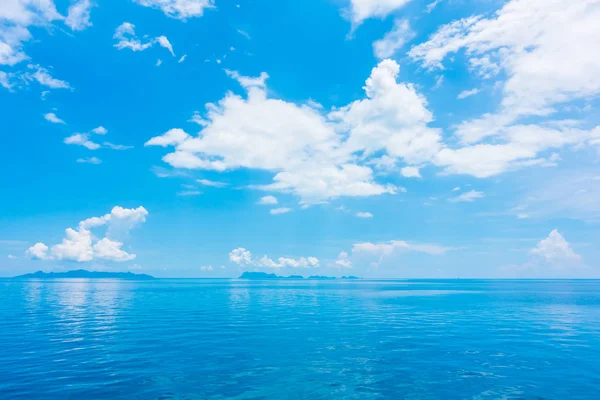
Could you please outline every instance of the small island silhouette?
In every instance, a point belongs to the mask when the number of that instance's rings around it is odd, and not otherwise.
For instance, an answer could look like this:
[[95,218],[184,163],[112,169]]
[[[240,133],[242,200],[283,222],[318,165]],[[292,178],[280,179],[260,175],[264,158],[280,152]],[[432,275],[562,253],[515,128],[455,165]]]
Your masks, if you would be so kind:
[[152,276],[145,274],[137,274],[129,272],[117,272],[95,271],[91,271],[80,269],[78,270],[73,270],[65,272],[47,272],[39,271],[32,273],[16,276],[12,279],[63,279],[68,278],[105,279],[141,280],[148,280],[157,279]]
[[[306,278],[298,275],[283,276],[279,276],[273,273],[258,272],[254,272],[246,271],[237,279],[260,280],[302,280]],[[335,280],[339,279],[335,277],[321,276],[316,275],[314,276],[310,276],[306,279],[311,280]],[[347,280],[362,279],[355,276],[342,276],[339,280]]]

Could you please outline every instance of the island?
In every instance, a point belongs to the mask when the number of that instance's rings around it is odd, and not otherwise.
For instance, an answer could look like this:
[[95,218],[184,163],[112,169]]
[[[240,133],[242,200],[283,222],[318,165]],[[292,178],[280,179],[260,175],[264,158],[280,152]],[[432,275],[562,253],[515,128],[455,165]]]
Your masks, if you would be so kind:
[[[242,275],[237,279],[258,280],[301,280],[305,279],[303,276],[297,275],[283,276],[279,276],[273,273],[259,272],[253,272],[247,271],[242,273]],[[310,276],[306,279],[310,280],[337,280],[338,278],[334,277],[324,276],[317,276]],[[344,276],[342,277],[338,279],[342,280],[347,280],[362,279],[355,276]]]
[[74,278],[97,279],[111,279],[134,280],[150,280],[157,279],[152,276],[145,274],[137,274],[129,272],[116,272],[94,271],[80,269],[78,270],[73,270],[65,272],[47,272],[39,271],[14,277],[12,279],[67,279]]

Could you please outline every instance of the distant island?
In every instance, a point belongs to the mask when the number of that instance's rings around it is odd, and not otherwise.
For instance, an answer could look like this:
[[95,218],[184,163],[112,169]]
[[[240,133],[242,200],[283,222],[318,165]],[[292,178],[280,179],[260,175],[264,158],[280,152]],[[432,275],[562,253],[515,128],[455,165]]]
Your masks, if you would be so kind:
[[[283,276],[279,276],[273,273],[257,272],[252,272],[246,271],[237,279],[260,280],[302,280],[306,278],[298,275]],[[339,278],[334,277],[321,276],[315,275],[317,276],[310,276],[306,279],[311,280],[335,280]],[[355,276],[344,276],[340,278],[338,279],[342,280],[349,280],[362,279]]]
[[155,279],[153,276],[145,274],[137,274],[129,272],[115,272],[89,271],[81,269],[64,272],[47,272],[39,271],[14,277],[13,279],[53,279],[76,278],[82,278],[97,279],[101,278],[108,279],[139,280],[150,280]]

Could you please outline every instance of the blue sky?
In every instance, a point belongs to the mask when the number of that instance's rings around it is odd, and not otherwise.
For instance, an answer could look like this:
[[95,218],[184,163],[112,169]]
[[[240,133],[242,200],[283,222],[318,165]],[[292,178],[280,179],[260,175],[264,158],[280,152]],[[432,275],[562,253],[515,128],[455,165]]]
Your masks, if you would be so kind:
[[379,0],[235,1],[204,0],[52,1],[10,0],[0,11],[0,130],[4,144],[0,148],[0,277],[41,270],[97,269],[142,272],[161,277],[236,277],[245,269],[285,274],[381,277],[599,277],[600,201],[600,133],[598,112],[600,85],[600,0],[556,1]]

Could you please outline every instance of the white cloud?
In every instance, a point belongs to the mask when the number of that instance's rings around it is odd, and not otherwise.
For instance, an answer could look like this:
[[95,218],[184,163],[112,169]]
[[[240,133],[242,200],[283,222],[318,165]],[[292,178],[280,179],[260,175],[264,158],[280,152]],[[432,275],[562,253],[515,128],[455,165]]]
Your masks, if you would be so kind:
[[462,189],[459,187],[454,187],[452,190],[452,192],[460,191]]
[[8,259],[13,260],[17,259],[17,257],[11,254],[10,253],[7,257]]
[[65,121],[57,117],[55,113],[48,113],[44,115],[44,117],[47,121],[58,124],[65,124]]
[[340,252],[335,262],[335,265],[345,268],[352,268],[352,263],[349,259],[349,256],[347,252]]
[[261,197],[261,198],[258,203],[258,204],[267,205],[274,205],[278,204],[276,197],[269,195],[267,196]]
[[110,143],[112,142],[105,142],[107,141],[103,142],[103,146],[110,149],[115,150],[127,150],[133,148],[134,146],[125,145]]
[[149,48],[153,45],[154,41],[143,43],[138,39],[135,33],[135,25],[128,22],[123,22],[115,31],[113,37],[119,41],[113,46],[120,50],[125,49],[130,49],[135,52],[136,51],[143,51]]
[[243,36],[247,39],[249,40],[251,39],[250,35],[246,32],[240,29],[237,29],[237,33],[241,34]]
[[99,126],[91,130],[95,134],[101,135],[105,135],[108,131],[103,126]]
[[34,259],[45,260],[49,259],[48,251],[49,249],[46,245],[40,242],[39,242],[30,247],[26,250],[26,255]]
[[393,240],[386,243],[379,243],[363,242],[354,244],[352,248],[352,253],[366,253],[378,256],[387,255],[391,254],[398,250],[407,251],[411,251],[429,254],[432,255],[444,255],[450,248],[445,247],[435,244],[419,244],[415,243],[409,244],[408,242],[400,240]]
[[478,199],[485,197],[483,192],[478,191],[474,190],[472,190],[468,192],[465,192],[456,197],[452,198],[451,198],[447,201],[454,202],[472,202]]
[[210,265],[208,266],[202,266],[201,265],[200,270],[205,272],[208,271],[212,271],[215,269]]
[[362,218],[372,218],[373,216],[373,214],[369,212],[358,212],[354,215],[357,217]]
[[199,179],[195,181],[204,186],[206,186],[220,188],[228,186],[228,184],[224,182],[213,181],[205,179]]
[[207,104],[207,114],[205,118],[194,116],[193,120],[203,127],[198,136],[191,136],[179,129],[173,129],[162,135],[150,139],[145,145],[174,146],[175,151],[164,156],[162,160],[177,168],[202,169],[221,171],[243,168],[268,170],[275,173],[272,184],[252,186],[258,189],[297,194],[305,204],[317,203],[344,196],[370,196],[388,193],[393,194],[401,190],[393,185],[377,183],[370,165],[374,156],[383,151],[390,157],[411,164],[430,161],[442,146],[439,130],[426,126],[434,118],[426,108],[426,101],[411,85],[397,82],[400,67],[393,60],[383,60],[372,72],[365,85],[365,98],[328,112],[307,103],[299,105],[268,97],[266,85],[267,73],[255,78],[244,77],[233,71],[226,72],[247,90],[247,99],[230,92],[216,104]]
[[476,88],[473,88],[475,89],[461,91],[457,96],[457,99],[464,99],[471,96],[478,94],[480,90]]
[[184,62],[187,57],[187,54],[184,54],[178,61],[178,63],[180,63]]
[[214,0],[134,0],[134,2],[146,7],[160,9],[166,16],[182,20],[186,20],[188,18],[201,17],[206,9],[214,8]]
[[318,267],[320,263],[316,257],[301,257],[297,259],[285,257],[279,257],[276,261],[266,256],[266,255],[258,259],[253,258],[252,253],[244,248],[236,248],[230,252],[229,257],[230,261],[242,266],[247,265],[258,267],[273,268],[277,269],[286,267],[299,268],[303,268]]
[[197,196],[202,194],[202,192],[198,190],[185,190],[178,192],[177,195],[185,197],[190,196]]
[[402,167],[400,171],[403,176],[409,178],[421,178],[420,172],[418,167],[406,166],[408,167]]
[[10,92],[11,92],[14,85],[11,81],[12,76],[14,75],[11,73],[7,73],[3,71],[0,71],[0,86],[4,87],[6,89]]
[[577,263],[581,261],[581,256],[573,251],[569,244],[559,232],[556,229],[552,230],[547,238],[540,241],[537,246],[530,251],[531,254],[542,258],[553,265],[560,266],[569,266],[569,264]]
[[382,18],[388,15],[394,11],[400,8],[412,0],[350,0],[350,8],[349,12],[351,21],[352,21],[353,25],[359,25],[365,20],[371,18]]
[[415,33],[411,30],[409,21],[405,19],[396,19],[392,30],[386,33],[383,38],[374,42],[373,45],[374,53],[377,58],[382,59],[391,57],[401,48],[405,45],[405,43],[411,40],[415,37]]
[[166,36],[160,36],[156,38],[156,40],[160,46],[167,49],[173,55],[171,56],[175,56],[175,54],[173,50],[172,44],[171,44]]
[[80,158],[76,160],[76,162],[81,163],[97,164],[101,164],[102,162],[99,158],[95,157],[90,157],[86,158]]
[[69,83],[63,80],[53,78],[50,74],[48,70],[38,65],[28,65],[28,68],[35,70],[33,73],[29,72],[25,72],[20,75],[24,83],[28,83],[32,81],[37,81],[40,85],[48,87],[54,89],[71,89]]
[[162,61],[161,59],[157,59],[157,61],[155,65],[155,66],[159,67],[158,66],[162,65]]
[[23,43],[30,40],[32,36],[29,30],[30,26],[49,26],[53,21],[65,19],[58,13],[52,0],[33,1],[29,0],[10,0],[4,1],[0,10],[0,65],[7,65],[12,66],[29,58],[23,51]]
[[91,150],[96,150],[102,147],[98,144],[89,140],[89,134],[76,133],[64,139],[63,143],[68,144],[77,145],[85,147]]
[[434,0],[433,2],[429,3],[426,7],[426,8],[425,12],[429,14],[430,13],[432,12],[435,7],[436,9],[437,5],[443,0]]
[[271,215],[276,215],[288,213],[292,211],[292,209],[291,208],[281,207],[280,208],[276,208],[272,209],[269,211]]
[[[148,213],[142,206],[135,209],[127,209],[117,206],[108,214],[101,217],[91,217],[80,222],[77,229],[67,228],[65,232],[65,237],[62,242],[49,248],[43,243],[38,243],[26,250],[26,254],[35,259],[50,260],[64,260],[80,262],[86,262],[98,259],[120,262],[133,260],[136,256],[121,249],[123,243],[113,237],[125,234],[139,224],[145,222]],[[91,230],[104,225],[108,225],[106,237],[99,239],[95,238]]]
[[244,248],[239,247],[233,250],[229,253],[229,257],[230,261],[240,265],[247,265],[252,263],[252,256],[250,252]]
[[95,4],[90,0],[80,0],[70,6],[68,10],[68,14],[65,20],[65,24],[75,31],[79,30],[83,30],[88,27],[92,26],[90,19],[90,15],[91,9]]

